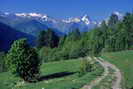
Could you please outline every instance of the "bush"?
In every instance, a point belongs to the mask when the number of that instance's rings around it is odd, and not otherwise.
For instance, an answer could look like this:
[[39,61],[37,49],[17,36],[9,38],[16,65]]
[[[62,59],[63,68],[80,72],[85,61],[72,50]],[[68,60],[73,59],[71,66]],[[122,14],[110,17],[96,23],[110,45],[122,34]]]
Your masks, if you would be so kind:
[[39,73],[39,69],[40,61],[36,52],[35,49],[31,48],[27,43],[27,40],[25,39],[20,39],[22,40],[18,40],[14,42],[6,57],[6,64],[7,64],[10,71],[15,75],[20,77],[26,81],[31,81],[35,80],[37,76]]
[[91,72],[93,67],[93,64],[87,59],[82,59],[81,62],[80,67],[79,76],[82,76],[88,72]]

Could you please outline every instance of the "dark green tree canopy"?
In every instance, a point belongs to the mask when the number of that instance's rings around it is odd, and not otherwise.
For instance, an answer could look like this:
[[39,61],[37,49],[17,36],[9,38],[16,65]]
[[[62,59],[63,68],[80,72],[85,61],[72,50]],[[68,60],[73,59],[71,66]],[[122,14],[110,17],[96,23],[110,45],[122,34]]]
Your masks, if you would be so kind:
[[21,40],[17,40],[13,43],[11,48],[8,53],[6,57],[6,64],[7,64],[9,69],[13,74],[22,78],[26,81],[30,81],[34,79],[35,79],[39,72],[39,69],[40,61],[36,52],[35,49],[31,48],[28,44],[26,39],[19,39]]
[[59,37],[56,35],[54,31],[51,31],[53,30],[49,28],[49,29],[45,31],[41,31],[38,37],[38,47],[40,47],[40,48],[44,46],[53,48],[58,46],[59,41]]

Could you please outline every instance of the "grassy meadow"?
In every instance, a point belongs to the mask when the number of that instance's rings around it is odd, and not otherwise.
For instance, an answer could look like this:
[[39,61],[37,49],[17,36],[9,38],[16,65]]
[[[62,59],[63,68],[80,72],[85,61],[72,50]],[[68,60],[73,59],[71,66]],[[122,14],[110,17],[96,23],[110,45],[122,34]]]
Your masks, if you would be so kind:
[[79,69],[81,60],[79,59],[75,60],[70,60],[55,62],[53,62],[42,64],[41,69],[41,73],[42,77],[40,81],[36,83],[23,83],[21,79],[15,77],[11,74],[9,72],[1,73],[0,76],[0,89],[78,89],[87,84],[92,80],[94,79],[101,74],[102,74],[103,70],[103,69],[98,63],[96,66],[95,70],[91,72],[89,72],[83,76],[81,77],[79,77]]
[[133,88],[133,51],[120,51],[122,52],[118,52],[106,53],[102,55],[102,58],[112,63],[113,64],[115,64],[121,71],[123,75],[123,79],[124,77],[123,82],[123,86],[126,86],[126,89],[130,89]]

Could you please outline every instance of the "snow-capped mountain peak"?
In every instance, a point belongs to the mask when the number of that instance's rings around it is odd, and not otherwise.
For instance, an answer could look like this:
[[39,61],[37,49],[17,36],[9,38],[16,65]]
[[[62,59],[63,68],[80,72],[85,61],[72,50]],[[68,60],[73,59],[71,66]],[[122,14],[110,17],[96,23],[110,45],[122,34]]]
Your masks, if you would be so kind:
[[84,15],[84,16],[80,18],[81,17],[70,18],[66,20],[62,20],[63,22],[68,23],[73,23],[73,22],[77,23],[82,22],[86,24],[86,25],[90,25],[89,24],[94,22],[91,22],[88,15]]
[[27,18],[38,19],[44,21],[54,21],[55,23],[55,20],[45,14],[35,13],[15,13],[16,16],[21,17]]
[[[82,32],[88,31],[98,25],[97,24],[95,21],[88,19],[90,18],[86,15],[85,15],[81,17],[80,16],[78,17],[74,17],[63,20],[50,17],[49,16],[45,14],[35,13],[31,12],[33,13],[9,13],[5,12],[7,13],[0,12],[0,16],[1,16],[12,21],[14,21],[13,25],[11,23],[11,26],[19,25],[17,23],[17,22],[23,25],[25,25],[25,21],[27,25],[29,22],[31,26],[32,25],[35,31],[41,28],[42,30],[43,25],[45,29],[46,27],[50,28],[54,28],[57,31],[62,33],[65,34],[70,33],[68,32],[77,28],[80,29],[81,33]],[[29,29],[28,26],[27,27],[26,25],[27,29]],[[35,21],[36,21],[36,23],[32,22]],[[33,25],[36,24],[38,25]],[[5,22],[4,20],[3,22]]]
[[36,17],[42,17],[43,15],[42,14],[34,13],[29,13],[29,16]]
[[114,11],[113,14],[117,15],[119,19],[122,19],[123,18],[123,14],[117,11]]
[[88,15],[84,15],[81,19],[85,24],[89,25],[91,22]]
[[48,15],[37,13],[15,13],[16,16],[27,17],[35,17],[42,18],[46,18],[47,16]]
[[116,11],[115,11],[112,13],[119,16],[123,16],[120,12]]

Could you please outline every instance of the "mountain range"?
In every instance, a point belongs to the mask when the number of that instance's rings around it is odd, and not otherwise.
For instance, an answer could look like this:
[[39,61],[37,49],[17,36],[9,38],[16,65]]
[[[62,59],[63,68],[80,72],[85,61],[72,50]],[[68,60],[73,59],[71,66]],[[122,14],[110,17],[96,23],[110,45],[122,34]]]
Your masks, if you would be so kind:
[[12,43],[14,43],[12,42],[21,38],[27,38],[29,43],[29,44],[34,45],[36,44],[34,44],[35,42],[34,43],[35,37],[31,35],[18,31],[5,24],[1,23],[0,24],[0,51],[6,51],[10,48]]
[[80,29],[81,32],[84,32],[89,30],[97,26],[99,24],[95,21],[90,20],[89,16],[85,15],[81,17],[69,18],[64,20],[64,19],[62,20],[53,18],[45,14],[33,13],[10,13],[4,12],[6,13],[0,12],[0,22],[4,22],[3,23],[8,25],[11,26],[11,27],[23,32],[36,36],[38,32],[42,30],[46,30],[47,28],[51,28],[59,35],[67,34],[73,30],[76,29]]
[[[4,45],[8,45],[5,48],[6,49],[8,49],[13,41],[20,38],[28,38],[29,42],[29,43],[34,44],[36,43],[32,41],[35,41],[37,36],[38,36],[38,33],[43,30],[48,30],[46,29],[50,28],[59,36],[61,36],[67,34],[72,31],[78,29],[81,31],[79,32],[85,32],[89,31],[95,27],[96,27],[100,25],[100,22],[97,22],[90,19],[88,15],[83,15],[85,16],[71,18],[65,19],[59,19],[53,18],[45,14],[35,13],[16,13],[0,12],[0,41],[3,42],[0,46],[0,48],[4,48],[4,47]],[[122,14],[121,14],[118,12],[113,13],[115,14],[120,18],[122,18]]]

